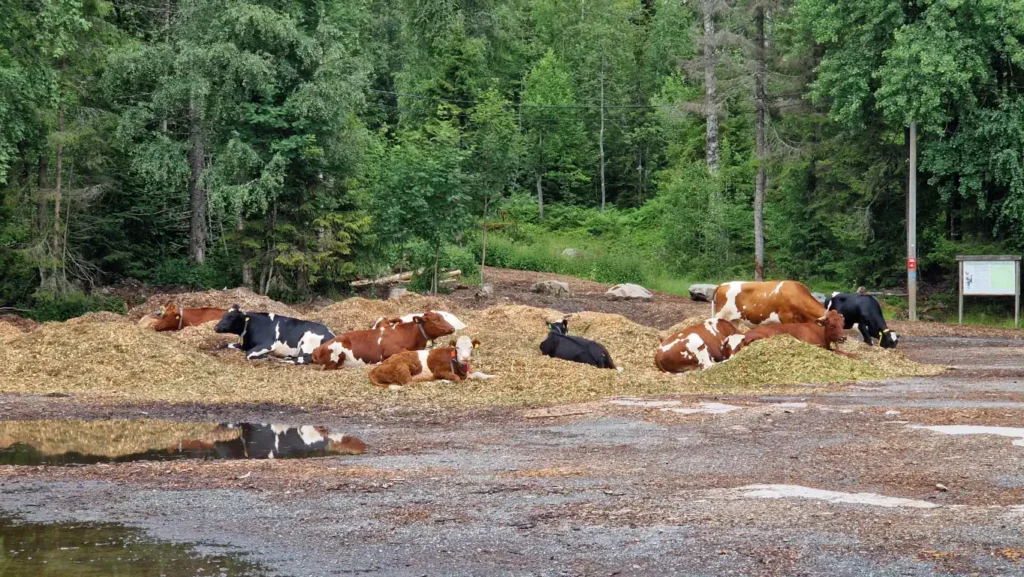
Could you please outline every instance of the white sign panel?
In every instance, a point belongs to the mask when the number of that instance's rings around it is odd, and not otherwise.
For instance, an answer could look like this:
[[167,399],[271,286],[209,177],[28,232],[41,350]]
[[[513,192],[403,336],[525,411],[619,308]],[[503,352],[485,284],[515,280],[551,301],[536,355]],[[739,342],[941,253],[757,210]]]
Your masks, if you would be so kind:
[[1015,261],[964,261],[963,266],[963,276],[962,283],[964,295],[1016,295]]

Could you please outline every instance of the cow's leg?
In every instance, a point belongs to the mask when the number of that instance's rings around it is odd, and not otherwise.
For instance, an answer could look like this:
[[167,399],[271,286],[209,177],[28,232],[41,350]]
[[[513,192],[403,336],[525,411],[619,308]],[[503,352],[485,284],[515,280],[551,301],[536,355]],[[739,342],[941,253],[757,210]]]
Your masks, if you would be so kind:
[[271,347],[262,347],[258,346],[253,348],[248,351],[246,356],[247,360],[251,360],[266,359],[271,351]]
[[458,382],[463,380],[463,378],[453,372],[449,369],[444,369],[434,373],[434,379],[439,380],[451,382]]
[[872,345],[872,339],[870,334],[869,329],[866,324],[862,323],[858,323],[858,328],[862,336],[865,343],[870,346]]
[[228,349],[238,350],[242,350],[242,346],[241,343],[231,343],[225,346]]

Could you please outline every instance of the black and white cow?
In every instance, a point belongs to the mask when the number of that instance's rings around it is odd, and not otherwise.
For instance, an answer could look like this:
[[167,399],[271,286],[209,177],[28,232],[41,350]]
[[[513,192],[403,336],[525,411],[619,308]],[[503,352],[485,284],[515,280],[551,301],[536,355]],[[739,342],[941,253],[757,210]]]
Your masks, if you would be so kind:
[[549,357],[587,364],[600,368],[617,369],[611,357],[606,348],[597,342],[580,337],[568,335],[568,322],[566,318],[556,323],[548,323],[549,333],[547,337],[540,345],[541,352]]
[[215,332],[241,335],[242,343],[230,346],[243,350],[249,360],[260,359],[271,356],[293,360],[298,364],[309,364],[312,352],[323,343],[334,338],[334,333],[321,324],[268,313],[249,313],[242,311],[238,304],[229,308],[215,328]]
[[826,310],[835,310],[844,317],[844,329],[858,328],[866,344],[872,345],[872,339],[878,338],[881,348],[896,348],[899,336],[888,328],[879,303],[873,296],[864,294],[834,292],[825,302]]
[[221,458],[234,459],[266,459],[320,456],[339,454],[359,454],[365,452],[367,446],[358,438],[338,433],[331,434],[325,427],[304,426],[296,427],[287,425],[273,424],[240,423],[221,425],[222,429],[240,429],[240,437],[230,441],[221,441],[214,443],[213,448]]

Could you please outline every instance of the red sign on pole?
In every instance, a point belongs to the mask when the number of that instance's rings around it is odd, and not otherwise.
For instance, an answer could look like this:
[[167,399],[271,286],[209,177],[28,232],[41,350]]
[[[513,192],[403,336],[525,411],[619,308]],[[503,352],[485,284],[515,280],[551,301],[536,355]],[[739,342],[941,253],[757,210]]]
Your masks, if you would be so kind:
[[908,258],[907,261],[907,270],[910,271],[915,271],[917,263],[916,258]]

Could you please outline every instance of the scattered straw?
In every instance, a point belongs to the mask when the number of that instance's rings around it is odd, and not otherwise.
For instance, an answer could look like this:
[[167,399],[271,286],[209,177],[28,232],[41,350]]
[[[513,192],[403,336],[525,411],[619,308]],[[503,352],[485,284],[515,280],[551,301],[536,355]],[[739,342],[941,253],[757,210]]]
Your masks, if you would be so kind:
[[132,420],[97,420],[89,421],[73,419],[67,420],[9,421],[0,423],[0,447],[6,448],[16,443],[25,443],[47,455],[57,455],[71,452],[112,458],[155,450],[176,449],[179,441],[195,440],[206,442],[231,441],[240,435],[240,429],[221,428],[212,423],[186,423],[146,419]]
[[945,370],[942,366],[922,364],[909,360],[904,352],[898,349],[884,349],[878,346],[869,346],[861,341],[850,338],[840,346],[840,350],[850,353],[856,356],[858,360],[873,366],[883,371],[887,377],[901,377],[930,376],[940,374]]
[[236,288],[228,290],[210,290],[206,291],[175,294],[158,294],[151,297],[142,304],[131,309],[128,314],[132,321],[138,321],[144,316],[156,312],[163,306],[172,301],[183,307],[205,307],[228,308],[237,303],[245,310],[255,312],[270,312],[281,315],[298,318],[303,318],[301,314],[293,308],[265,296],[259,295],[246,288]]

